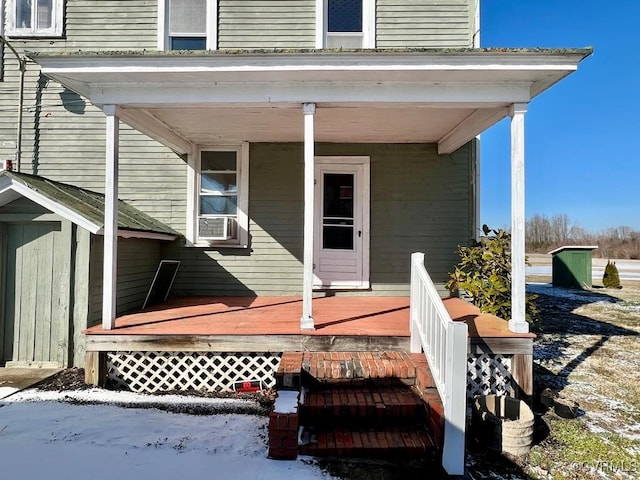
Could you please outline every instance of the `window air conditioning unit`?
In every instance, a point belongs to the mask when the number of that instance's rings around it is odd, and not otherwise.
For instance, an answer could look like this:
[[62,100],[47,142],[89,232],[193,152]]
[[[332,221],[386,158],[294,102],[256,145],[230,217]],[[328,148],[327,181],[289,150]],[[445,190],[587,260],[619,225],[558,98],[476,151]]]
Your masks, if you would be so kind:
[[227,240],[231,238],[231,227],[230,223],[232,219],[228,217],[200,217],[198,224],[198,235],[200,239],[207,240]]

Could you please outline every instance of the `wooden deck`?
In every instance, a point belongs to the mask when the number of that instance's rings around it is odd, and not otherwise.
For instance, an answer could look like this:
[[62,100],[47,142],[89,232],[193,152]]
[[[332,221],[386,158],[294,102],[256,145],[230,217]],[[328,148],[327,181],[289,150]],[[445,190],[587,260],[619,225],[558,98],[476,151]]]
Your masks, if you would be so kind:
[[[103,330],[101,326],[95,326],[85,331],[88,351],[262,351],[266,352],[299,351],[352,351],[409,350],[409,297],[326,296],[313,299],[313,312],[316,330],[300,330],[301,297],[184,297],[172,299],[166,304],[140,312],[119,317],[114,330]],[[445,299],[445,305],[454,320],[464,321],[469,325],[470,351],[504,350],[502,353],[524,353],[531,351],[532,335],[515,334],[509,331],[506,322],[490,315],[483,315],[474,307],[459,299]]]

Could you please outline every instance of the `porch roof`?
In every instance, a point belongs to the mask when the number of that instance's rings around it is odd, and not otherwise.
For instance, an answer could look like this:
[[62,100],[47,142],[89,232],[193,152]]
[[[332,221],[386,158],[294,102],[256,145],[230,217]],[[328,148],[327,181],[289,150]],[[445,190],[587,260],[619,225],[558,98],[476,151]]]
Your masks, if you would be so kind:
[[[2,171],[0,175],[0,206],[7,204],[23,196],[49,210],[95,234],[102,234],[104,226],[104,211],[105,199],[103,194],[84,189],[71,185],[58,182],[39,176],[10,171]],[[122,237],[149,238],[161,240],[174,240],[180,235],[174,230],[121,200],[118,200],[118,235]]]
[[579,62],[591,53],[590,49],[439,49],[388,51],[315,51],[311,50],[182,52],[83,52],[60,54],[32,55],[44,74],[87,98],[98,106],[115,105],[120,119],[180,153],[192,153],[196,145],[242,142],[299,142],[304,140],[300,104],[312,102],[317,106],[315,140],[319,142],[386,143],[437,142],[441,154],[450,153],[508,115],[510,105],[527,102],[578,68]]

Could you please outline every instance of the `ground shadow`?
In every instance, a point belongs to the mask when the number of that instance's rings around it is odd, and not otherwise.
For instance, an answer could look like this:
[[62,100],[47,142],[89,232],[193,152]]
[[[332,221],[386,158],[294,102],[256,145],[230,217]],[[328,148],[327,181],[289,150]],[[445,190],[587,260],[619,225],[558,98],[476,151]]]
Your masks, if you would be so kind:
[[[614,304],[622,304],[623,300],[603,292],[596,292],[592,290],[575,290],[536,285],[529,285],[528,292],[538,295],[537,303],[542,317],[539,327],[541,333],[554,335],[552,339],[538,338],[534,347],[534,379],[537,397],[544,388],[548,387],[560,392],[567,386],[570,374],[605,345],[610,338],[621,336],[640,336],[640,333],[632,329],[623,327],[575,313],[579,307],[599,302]],[[541,363],[547,360],[561,362],[569,357],[567,351],[571,346],[570,337],[576,335],[595,336],[593,343],[565,364],[556,374],[545,368]]]

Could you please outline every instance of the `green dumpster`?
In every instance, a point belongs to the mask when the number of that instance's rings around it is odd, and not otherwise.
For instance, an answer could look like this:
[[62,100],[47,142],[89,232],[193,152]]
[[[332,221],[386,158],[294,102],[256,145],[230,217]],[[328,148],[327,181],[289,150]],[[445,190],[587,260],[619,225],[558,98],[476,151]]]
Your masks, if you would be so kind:
[[592,287],[592,250],[599,248],[596,246],[562,246],[548,253],[552,255],[552,283],[554,287],[577,288],[583,289]]

